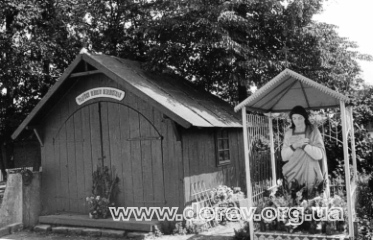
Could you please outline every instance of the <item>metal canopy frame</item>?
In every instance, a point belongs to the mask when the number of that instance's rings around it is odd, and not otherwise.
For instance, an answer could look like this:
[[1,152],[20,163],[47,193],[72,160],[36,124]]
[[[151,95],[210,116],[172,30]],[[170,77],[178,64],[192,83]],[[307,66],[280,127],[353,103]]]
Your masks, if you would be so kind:
[[[341,112],[340,116],[342,124],[342,126],[344,162],[345,176],[345,181],[347,196],[348,223],[349,235],[350,238],[354,238],[358,234],[354,232],[354,227],[353,223],[355,218],[355,213],[354,204],[352,200],[353,195],[356,194],[356,185],[357,169],[353,120],[353,106],[346,106],[350,100],[343,95],[314,82],[290,70],[286,69],[263,87],[265,89],[261,89],[235,107],[235,111],[242,110],[242,120],[244,143],[245,164],[247,191],[248,201],[249,207],[253,207],[253,195],[251,185],[252,187],[249,164],[249,156],[247,127],[247,109],[264,112],[269,112],[268,116],[270,125],[271,155],[271,164],[273,170],[275,167],[275,162],[273,136],[271,111],[257,106],[253,107],[256,104],[267,97],[271,95],[272,92],[278,90],[276,86],[281,85],[281,78],[288,80],[290,75],[294,80],[287,87],[280,91],[281,97],[271,108],[278,104],[281,99],[290,91],[288,90],[299,81],[301,87],[298,91],[302,91],[305,98],[307,106],[304,107],[307,109],[312,109],[339,108]],[[339,106],[311,106],[309,100],[305,92],[305,82],[308,87],[312,87],[321,92],[328,94],[329,96],[339,100]],[[348,140],[349,136],[351,141],[351,151],[353,170],[352,181],[350,178],[350,170]],[[249,219],[251,239],[254,239],[254,227],[253,220]],[[276,172],[272,170],[273,187],[276,184]],[[268,102],[267,98],[261,106],[265,106]],[[284,111],[290,111],[290,109],[284,109]],[[295,103],[291,108],[298,104]]]

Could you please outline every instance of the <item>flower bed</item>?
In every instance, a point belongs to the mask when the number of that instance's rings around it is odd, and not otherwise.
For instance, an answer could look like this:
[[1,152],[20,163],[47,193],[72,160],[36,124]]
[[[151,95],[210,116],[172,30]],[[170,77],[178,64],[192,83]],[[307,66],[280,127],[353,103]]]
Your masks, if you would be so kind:
[[305,186],[301,186],[295,182],[291,184],[291,189],[286,184],[282,185],[283,181],[278,181],[278,186],[266,191],[262,200],[257,204],[257,208],[255,213],[261,216],[268,216],[256,222],[257,230],[261,232],[258,236],[264,233],[269,233],[273,235],[279,236],[284,233],[287,236],[309,234],[342,235],[346,233],[347,219],[347,213],[346,202],[343,197],[336,195],[332,197],[327,197],[324,193],[325,185],[325,181],[319,184],[315,184],[315,188],[311,190],[307,190]]
[[[198,197],[196,202],[199,209],[194,209],[194,215],[190,219],[185,221],[185,226],[181,223],[176,226],[178,232],[183,232],[184,227],[186,232],[191,233],[197,233],[205,231],[220,224],[224,225],[230,221],[235,221],[239,219],[233,217],[223,209],[227,209],[239,207],[241,200],[245,198],[244,194],[239,187],[235,187],[231,188],[224,185],[220,185],[216,188],[213,188],[211,191],[207,190],[203,192],[202,196]],[[217,216],[214,216],[212,220],[209,216],[212,214],[217,214]],[[200,211],[200,209],[207,207],[205,211]],[[212,209],[213,212],[209,211]]]
[[213,188],[210,192],[210,198],[212,206],[215,207],[219,206],[220,207],[228,207],[237,206],[240,200],[241,200],[245,197],[243,192],[242,192],[240,187],[234,187],[233,189],[224,185],[221,185],[216,188]]
[[[210,201],[211,199],[212,208],[217,209],[231,208],[240,207],[240,201],[244,199],[245,197],[244,193],[242,192],[240,187],[237,187],[231,188],[224,185],[213,189],[210,192]],[[222,214],[221,218],[223,223],[228,220],[233,220],[233,219]]]

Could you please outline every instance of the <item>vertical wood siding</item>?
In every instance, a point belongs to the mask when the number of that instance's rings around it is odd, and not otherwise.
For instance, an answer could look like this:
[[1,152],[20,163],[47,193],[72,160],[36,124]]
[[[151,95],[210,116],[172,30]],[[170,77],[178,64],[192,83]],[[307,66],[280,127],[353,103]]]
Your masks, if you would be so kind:
[[217,166],[215,139],[215,131],[218,129],[198,129],[195,128],[183,131],[183,146],[185,193],[185,201],[187,205],[194,200],[192,196],[193,192],[192,185],[199,182],[204,182],[206,187],[211,189],[220,185],[226,185],[230,187],[237,187],[235,186],[245,187],[244,162],[242,144],[243,144],[242,131],[241,129],[229,129],[229,139],[231,163],[223,166]]
[[14,166],[15,168],[28,167],[36,167],[40,166],[41,156],[40,149],[40,145],[39,143],[36,139],[35,141],[27,141],[15,142],[14,145],[13,157],[14,161]]
[[[92,185],[92,175],[103,154],[105,165],[111,167],[120,178],[118,202],[118,206],[163,206],[182,207],[184,202],[181,142],[177,141],[171,120],[164,118],[162,113],[152,107],[147,103],[103,75],[96,75],[78,79],[71,89],[57,102],[39,126],[43,135],[44,146],[41,150],[43,171],[42,188],[42,196],[43,214],[61,211],[66,211],[87,213],[88,209],[84,198],[91,195]],[[126,92],[125,98],[120,102],[105,98],[91,100],[80,106],[76,104],[75,97],[87,90],[96,87],[112,87],[121,89]],[[100,123],[102,127],[102,133],[100,133]],[[155,138],[162,136],[163,140]]]

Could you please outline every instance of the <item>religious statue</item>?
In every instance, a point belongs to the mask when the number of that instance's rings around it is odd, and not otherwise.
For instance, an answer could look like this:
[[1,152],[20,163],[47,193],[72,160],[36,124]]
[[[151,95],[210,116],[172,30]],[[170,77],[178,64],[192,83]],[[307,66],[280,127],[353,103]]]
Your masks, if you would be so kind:
[[324,163],[326,160],[326,154],[323,139],[317,127],[311,124],[307,111],[301,106],[295,106],[291,111],[289,115],[291,122],[291,127],[285,132],[282,151],[281,150],[282,160],[287,162],[282,169],[283,175],[288,184],[290,185],[296,180],[301,186],[303,183],[308,191],[312,190],[315,186],[315,184],[320,184],[323,180],[325,173],[325,169],[323,169]]

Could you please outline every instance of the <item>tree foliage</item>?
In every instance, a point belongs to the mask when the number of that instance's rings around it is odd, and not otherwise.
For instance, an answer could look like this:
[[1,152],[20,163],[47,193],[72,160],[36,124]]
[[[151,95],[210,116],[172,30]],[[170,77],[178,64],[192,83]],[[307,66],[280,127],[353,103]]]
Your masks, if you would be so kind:
[[[15,129],[27,115],[55,81],[69,63],[75,57],[76,49],[80,48],[80,43],[71,38],[67,23],[72,18],[68,15],[72,5],[66,1],[62,2],[29,0],[17,0],[13,1],[0,1],[0,92],[1,96],[0,100],[1,104],[0,119],[0,146],[9,145],[10,141],[10,136]],[[6,167],[11,167],[7,161],[0,161],[2,170]],[[6,148],[2,147],[2,159],[10,158],[8,154],[4,154]]]
[[61,74],[64,69],[75,56],[75,52],[69,49],[80,49],[80,43],[72,40],[69,36],[68,28],[65,24],[68,10],[66,5],[53,2],[54,1],[22,1],[2,1],[0,4],[1,13],[0,24],[1,28],[0,35],[1,40],[0,44],[1,54],[0,58],[1,64],[0,72],[1,84],[1,103],[2,101],[1,134],[2,137],[9,137],[10,132],[19,124],[19,120],[24,118],[25,114],[29,112],[46,92],[50,86]]
[[[355,93],[351,98],[351,105],[353,105],[353,114],[355,149],[357,164],[357,168],[360,173],[373,173],[373,138],[369,136],[368,130],[372,130],[373,104],[373,88],[370,86],[365,86],[364,90],[356,91]],[[327,137],[324,138],[329,170],[330,173],[335,172],[335,173],[344,175],[343,147],[342,138],[342,127],[340,117],[340,112],[335,110],[329,110],[328,115],[334,115],[334,118],[328,119],[327,123],[322,127]],[[352,164],[352,152],[350,152],[350,161]],[[349,148],[351,149],[351,143],[349,143]]]
[[[338,35],[335,26],[323,23],[318,23],[312,20],[312,16],[321,11],[322,0],[301,0],[289,1],[287,6],[284,1],[274,0],[249,0],[231,1],[206,0],[202,1],[177,1],[167,6],[172,10],[159,12],[159,18],[146,24],[147,37],[153,45],[147,55],[147,61],[151,68],[160,71],[169,71],[191,80],[232,103],[236,103],[246,97],[245,92],[239,91],[241,85],[246,89],[249,85],[261,86],[272,78],[285,68],[289,68],[312,79],[340,92],[350,92],[351,88],[359,83],[359,74],[361,70],[356,61],[361,55],[352,49],[357,48],[356,44]],[[169,1],[160,1],[164,5]]]

